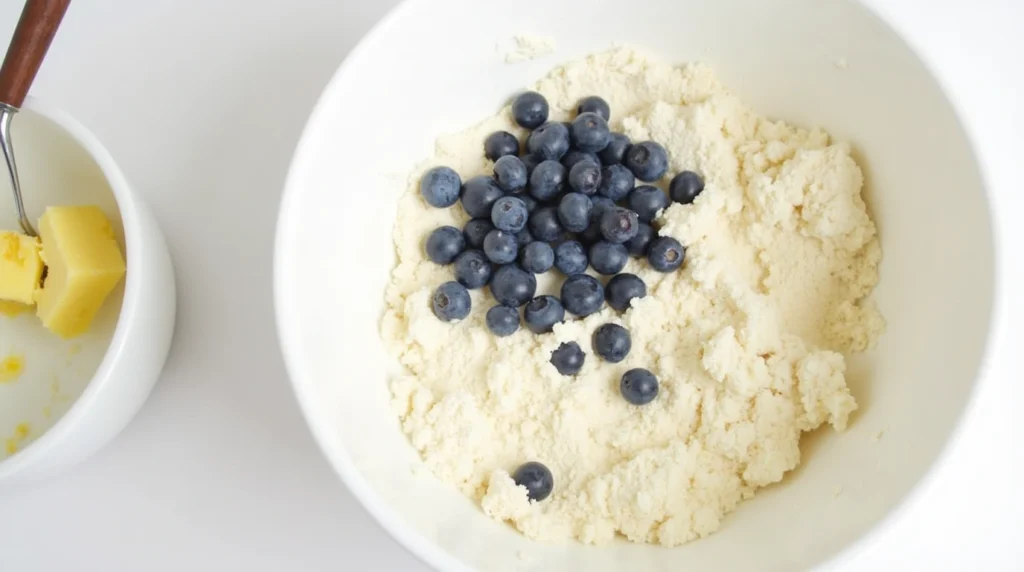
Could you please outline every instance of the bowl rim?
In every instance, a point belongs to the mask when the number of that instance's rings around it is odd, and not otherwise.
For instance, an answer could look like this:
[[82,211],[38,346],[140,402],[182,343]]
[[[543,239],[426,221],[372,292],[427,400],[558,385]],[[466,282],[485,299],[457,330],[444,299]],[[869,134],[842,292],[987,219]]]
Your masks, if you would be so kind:
[[[292,305],[287,295],[290,277],[282,271],[282,262],[295,233],[290,220],[297,194],[298,183],[311,160],[309,148],[335,93],[340,90],[349,71],[372,48],[383,41],[383,36],[405,13],[424,0],[402,0],[392,8],[365,34],[333,73],[309,114],[295,148],[285,180],[275,232],[273,281],[276,331],[287,374],[305,421],[319,449],[357,501],[387,533],[414,556],[432,568],[445,571],[467,571],[471,569],[407,524],[375,493],[356,467],[347,451],[329,449],[329,427],[316,415],[317,405],[313,397],[312,383],[305,367],[290,349],[298,333],[286,310]],[[924,55],[924,50],[910,41],[902,26],[885,15],[877,4],[879,0],[847,0],[860,6],[883,27],[892,32],[934,80],[960,128],[981,182],[991,227],[992,249],[992,303],[979,367],[965,402],[951,429],[949,436],[920,479],[876,522],[857,538],[817,566],[816,570],[838,570],[853,564],[857,556],[880,542],[884,534],[911,512],[948,463],[952,452],[963,438],[967,418],[976,407],[994,361],[994,338],[1003,306],[1002,230],[999,226],[989,174],[979,156],[978,143],[972,134],[962,106],[952,95],[942,69],[932,64]]]
[[[126,358],[123,352],[142,292],[139,280],[134,278],[131,272],[126,272],[124,294],[113,334],[97,370],[66,412],[52,426],[22,449],[0,462],[0,482],[46,459],[49,453],[67,439],[84,420],[114,375],[120,360]],[[110,187],[121,216],[126,245],[134,243],[143,234],[137,214],[138,204],[125,176],[103,144],[83,124],[61,109],[36,97],[28,96],[20,109],[37,114],[54,124],[86,151],[99,167]],[[126,248],[126,268],[142,268],[140,248]]]

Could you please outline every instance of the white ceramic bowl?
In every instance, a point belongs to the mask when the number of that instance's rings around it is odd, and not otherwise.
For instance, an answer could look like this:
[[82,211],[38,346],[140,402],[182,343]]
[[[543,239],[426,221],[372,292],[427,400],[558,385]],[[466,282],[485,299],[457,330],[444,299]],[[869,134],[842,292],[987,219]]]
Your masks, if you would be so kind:
[[[31,97],[12,121],[12,134],[27,210],[36,220],[47,205],[98,205],[112,222],[127,263],[126,278],[107,300],[87,334],[66,341],[45,330],[32,311],[13,317],[0,316],[0,360],[13,355],[22,358],[25,369],[16,380],[0,384],[0,487],[44,476],[83,460],[116,436],[139,410],[159,376],[167,355],[174,327],[176,296],[171,260],[160,228],[140,198],[134,193],[107,151],[84,127],[68,115]],[[0,181],[0,229],[18,229],[6,170]]]
[[[985,192],[972,149],[939,85],[893,30],[855,2],[807,0],[633,0],[522,0],[514,5],[473,0],[409,0],[384,19],[341,66],[312,114],[295,156],[283,199],[276,254],[276,304],[281,343],[296,393],[317,441],[342,479],[385,528],[422,559],[443,570],[800,570],[843,561],[926,474],[952,435],[972,391],[987,338],[993,295],[993,241]],[[620,543],[610,547],[548,546],[528,541],[506,526],[491,520],[453,488],[409,470],[418,460],[388,405],[387,377],[393,365],[377,336],[384,288],[394,259],[390,237],[396,199],[406,189],[405,170],[430,154],[435,136],[463,128],[495,112],[509,96],[558,63],[609,47],[615,40],[640,45],[672,61],[707,60],[743,99],[764,114],[805,125],[820,125],[853,144],[867,177],[866,196],[879,228],[884,256],[876,298],[889,326],[876,351],[852,361],[848,381],[861,406],[846,434],[823,432],[803,440],[803,464],[780,485],[763,491],[725,519],[722,530],[705,539],[674,550]],[[497,45],[522,32],[556,38],[556,54],[509,66]]]

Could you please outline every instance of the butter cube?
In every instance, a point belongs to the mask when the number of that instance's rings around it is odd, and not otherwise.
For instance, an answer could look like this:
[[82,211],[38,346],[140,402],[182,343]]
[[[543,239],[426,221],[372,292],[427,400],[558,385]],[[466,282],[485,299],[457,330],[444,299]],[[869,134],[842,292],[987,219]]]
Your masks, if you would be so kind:
[[34,296],[39,286],[44,263],[40,260],[40,244],[38,239],[14,232],[2,231],[0,235],[0,300],[30,305],[34,303]]
[[84,333],[107,297],[126,272],[125,262],[115,238],[110,222],[97,207],[90,206],[48,207],[39,221],[39,232],[42,242],[42,256],[47,266],[47,276],[37,298],[37,314],[44,326],[62,337],[69,338]]

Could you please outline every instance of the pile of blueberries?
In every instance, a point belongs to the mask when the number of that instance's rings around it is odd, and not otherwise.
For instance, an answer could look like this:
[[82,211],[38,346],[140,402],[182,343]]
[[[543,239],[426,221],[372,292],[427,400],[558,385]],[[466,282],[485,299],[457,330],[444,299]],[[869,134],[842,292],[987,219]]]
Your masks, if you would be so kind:
[[[522,320],[534,333],[545,333],[564,320],[566,312],[582,317],[598,312],[605,302],[620,312],[628,308],[632,299],[647,296],[646,284],[635,274],[621,273],[630,256],[645,257],[654,270],[671,273],[683,265],[686,248],[672,237],[659,237],[651,225],[658,212],[675,202],[691,204],[705,186],[702,177],[691,171],[680,172],[671,179],[668,196],[650,183],[660,180],[668,170],[668,152],[653,140],[634,143],[625,135],[609,129],[610,106],[597,95],[581,99],[573,122],[548,122],[549,104],[541,94],[527,91],[514,99],[511,112],[518,126],[531,130],[522,148],[516,136],[503,130],[490,134],[483,143],[485,156],[494,162],[493,176],[477,176],[463,182],[452,168],[441,166],[430,169],[421,177],[420,192],[429,205],[442,209],[459,203],[472,218],[462,230],[447,225],[434,230],[426,240],[426,255],[437,264],[453,264],[456,280],[440,285],[432,297],[433,312],[441,320],[452,322],[466,318],[472,306],[468,290],[487,286],[498,303],[486,313],[486,323],[493,335],[511,336],[522,325],[518,308],[524,306]],[[593,341],[594,351],[608,362],[623,361],[631,348],[630,332],[617,324],[605,324],[596,330]],[[625,372],[619,386],[624,399],[635,405],[649,404],[658,394],[658,380],[649,370],[638,368]],[[512,477],[527,488],[531,499],[541,500],[551,494],[551,473],[540,463],[526,463]],[[585,354],[576,342],[566,342],[552,352],[550,361],[562,375],[575,375],[583,366]],[[536,275],[554,268],[566,275],[559,296],[536,296]],[[589,267],[601,275],[612,276],[607,285],[585,272]]]

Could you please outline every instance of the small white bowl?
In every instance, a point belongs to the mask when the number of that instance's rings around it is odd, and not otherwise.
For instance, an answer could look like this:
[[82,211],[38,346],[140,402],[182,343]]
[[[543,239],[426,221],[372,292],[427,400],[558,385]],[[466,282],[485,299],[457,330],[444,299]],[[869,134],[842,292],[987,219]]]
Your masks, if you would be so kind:
[[[112,222],[127,263],[126,277],[105,303],[88,333],[66,341],[45,330],[32,311],[13,317],[0,315],[0,360],[16,355],[24,364],[23,373],[12,381],[0,382],[0,486],[23,482],[51,474],[89,457],[118,434],[141,407],[160,374],[168,352],[174,328],[176,299],[172,264],[162,233],[147,207],[131,189],[109,153],[93,135],[69,115],[30,97],[12,122],[12,134],[26,206],[33,220],[39,217],[47,205],[98,205]],[[18,229],[6,171],[0,181],[0,229]]]
[[[281,207],[275,258],[275,298],[281,343],[294,388],[316,440],[339,475],[373,516],[412,552],[441,570],[803,570],[841,561],[902,502],[928,473],[954,433],[976,382],[989,331],[996,271],[988,199],[974,152],[945,93],[920,60],[892,29],[856,2],[808,0],[561,0],[522,0],[513,5],[475,0],[408,0],[386,17],[347,58],[321,97],[296,151]],[[889,325],[876,351],[851,359],[848,380],[861,407],[846,433],[821,432],[803,440],[801,467],[726,517],[719,533],[677,549],[619,543],[601,549],[574,543],[552,546],[529,541],[508,526],[491,520],[454,488],[411,468],[420,463],[389,405],[388,374],[393,361],[384,350],[378,332],[385,288],[394,259],[391,235],[397,198],[406,190],[405,171],[430,155],[435,137],[461,129],[495,113],[510,96],[560,63],[609,48],[616,41],[642,46],[672,62],[700,60],[710,63],[741,98],[762,114],[806,126],[819,125],[852,144],[867,176],[866,197],[879,229],[884,258],[875,298]],[[498,45],[523,33],[554,37],[558,51],[533,61],[508,66]]]

